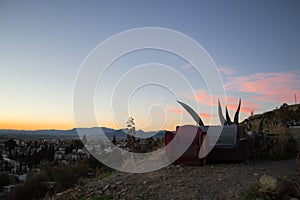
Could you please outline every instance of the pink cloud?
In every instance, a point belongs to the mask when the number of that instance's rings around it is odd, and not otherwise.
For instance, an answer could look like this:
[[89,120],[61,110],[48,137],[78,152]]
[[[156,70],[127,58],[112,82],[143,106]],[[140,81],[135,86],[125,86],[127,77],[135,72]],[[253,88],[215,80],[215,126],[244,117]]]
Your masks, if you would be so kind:
[[[172,106],[171,107],[170,105],[166,107],[167,112],[175,114],[185,114],[186,116],[187,112],[179,106],[178,107]],[[209,119],[213,117],[214,116],[213,114],[205,113],[200,113],[200,117],[203,119],[204,118]]]
[[214,106],[213,101],[218,98],[215,97],[217,96],[209,95],[206,90],[196,90],[195,92],[194,90],[195,96],[191,96],[187,98],[194,100],[199,103],[210,106]]
[[209,119],[215,116],[215,115],[207,113],[200,113],[200,117],[203,119],[204,118]]
[[193,62],[189,63],[188,63],[181,66],[182,68],[186,70],[194,67],[194,66]]
[[[250,114],[252,110],[253,111],[255,112],[258,111],[259,107],[260,106],[256,103],[252,101],[249,101],[241,99],[241,105],[240,112],[248,114]],[[236,111],[238,106],[239,98],[238,98],[227,96],[226,99],[228,110]]]
[[[188,98],[204,105],[211,106],[218,106],[218,99],[219,97],[215,95],[209,95],[206,90],[199,90],[195,91],[195,96],[191,96],[189,97]],[[259,107],[259,105],[251,101],[243,100],[242,98],[242,102],[240,112],[248,114],[250,114],[252,110],[253,111],[255,112],[258,111]],[[227,104],[228,110],[236,111],[236,110],[238,106],[239,98],[228,96],[226,96],[226,105],[225,104],[224,102],[221,102],[221,104],[223,107],[223,109]]]
[[221,66],[218,67],[218,68],[222,75],[223,74],[227,76],[233,75],[235,72],[233,69]]
[[182,114],[183,112],[184,111],[180,108],[182,107],[176,106],[178,107],[169,105],[167,106],[166,107],[167,112],[177,114]]
[[294,94],[300,94],[300,80],[299,78],[300,72],[298,69],[297,71],[289,72],[265,73],[257,73],[249,76],[245,76],[233,78],[229,82],[225,84],[225,89],[229,90],[247,93],[252,93],[253,100],[268,102],[275,102],[279,103],[288,102],[293,102]]
[[[241,104],[240,112],[243,113],[249,114],[253,111],[254,112],[258,111],[258,105],[254,104],[255,103],[250,102],[250,106],[247,102],[248,101],[242,101],[242,106]],[[229,110],[234,111],[238,110],[237,109],[238,104],[227,104],[228,111]]]

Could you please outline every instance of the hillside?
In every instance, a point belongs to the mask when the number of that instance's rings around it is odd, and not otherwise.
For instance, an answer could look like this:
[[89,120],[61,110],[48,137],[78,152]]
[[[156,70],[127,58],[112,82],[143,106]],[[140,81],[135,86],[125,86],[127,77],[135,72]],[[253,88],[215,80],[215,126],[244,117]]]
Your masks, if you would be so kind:
[[254,131],[257,131],[259,122],[264,115],[263,128],[263,132],[268,133],[273,133],[275,134],[280,132],[281,131],[293,126],[300,126],[300,104],[290,105],[284,104],[279,108],[275,109],[271,111],[266,112],[262,114],[258,114],[251,116],[243,121],[241,124],[243,124],[247,123],[247,129]]
[[[73,188],[62,193],[56,194],[53,198],[58,200],[67,199],[149,199],[240,199],[244,199],[253,187],[263,175],[269,175],[274,177],[278,177],[290,180],[300,180],[300,172],[299,164],[296,159],[291,160],[277,161],[270,160],[239,163],[235,163],[211,164],[204,166],[171,165],[157,171],[141,174],[136,174],[124,173],[116,171],[104,178],[98,177],[86,180]],[[279,133],[279,131],[284,130],[290,126],[297,125],[300,121],[300,104],[290,106],[284,105],[277,109],[257,115],[251,116],[242,123],[248,122],[248,128],[256,131],[261,117],[264,116],[264,132],[273,133]]]
[[122,199],[126,200],[141,199],[219,199],[243,199],[247,194],[249,190],[261,176],[265,174],[278,177],[291,178],[297,177],[297,165],[296,160],[287,160],[285,161],[262,161],[253,163],[227,164],[219,164],[203,166],[187,166],[171,165],[160,170],[143,174],[132,174],[128,173],[114,172],[110,175],[101,179],[96,178],[85,182],[77,186],[62,193],[55,195],[54,199],[60,200],[83,199]]

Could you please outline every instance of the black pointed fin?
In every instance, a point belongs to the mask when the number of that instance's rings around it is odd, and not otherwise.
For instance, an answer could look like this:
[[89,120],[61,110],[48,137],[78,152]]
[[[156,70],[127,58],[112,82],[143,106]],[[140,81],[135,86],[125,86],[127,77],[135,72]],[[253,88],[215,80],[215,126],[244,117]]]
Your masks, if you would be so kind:
[[239,104],[236,112],[234,118],[234,122],[237,126],[238,125],[239,115],[241,104],[241,99],[239,99]]
[[199,126],[204,126],[204,124],[200,117],[199,116],[191,107],[184,103],[179,101],[177,101],[192,117],[197,123]]
[[226,123],[226,121],[223,115],[221,105],[219,99],[218,100],[218,109],[219,119],[222,126],[223,124],[223,127]]
[[229,115],[228,110],[226,105],[226,120],[228,125],[231,125],[232,123],[232,122]]

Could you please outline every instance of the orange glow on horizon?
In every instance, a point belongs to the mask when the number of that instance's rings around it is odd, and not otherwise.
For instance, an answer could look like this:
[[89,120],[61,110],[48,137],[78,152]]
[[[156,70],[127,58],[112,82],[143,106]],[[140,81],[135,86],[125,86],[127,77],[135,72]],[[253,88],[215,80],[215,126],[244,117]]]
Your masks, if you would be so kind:
[[45,123],[37,122],[39,123],[17,122],[12,122],[9,121],[5,122],[0,122],[0,129],[4,129],[23,130],[36,130],[47,129],[51,129],[68,130],[74,128],[74,125],[71,123],[64,123],[66,124],[58,123],[56,124],[52,123]]
[[[87,128],[96,127],[94,126],[90,126],[78,127],[73,123],[49,123],[35,122],[37,123],[31,122],[32,123],[24,122],[11,122],[9,121],[3,122],[4,121],[0,122],[0,129],[4,129],[21,130],[48,130],[52,129],[61,130],[69,130],[75,128]],[[101,125],[101,127],[105,127],[115,129],[127,128],[125,127],[118,127],[114,126],[111,124],[103,124],[105,125]],[[165,130],[173,130],[175,126],[176,125],[169,125],[162,128]],[[156,130],[143,130],[146,131],[158,131]]]

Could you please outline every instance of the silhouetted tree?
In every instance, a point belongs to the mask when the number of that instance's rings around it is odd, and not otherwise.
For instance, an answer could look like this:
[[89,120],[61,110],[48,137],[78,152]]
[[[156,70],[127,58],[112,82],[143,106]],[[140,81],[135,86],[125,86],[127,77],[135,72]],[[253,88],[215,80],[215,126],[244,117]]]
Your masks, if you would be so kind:
[[115,146],[116,144],[116,139],[115,134],[112,141],[112,142]]
[[75,149],[78,150],[78,149],[82,149],[84,145],[83,144],[81,140],[77,139],[75,140],[73,140],[73,144]]
[[130,117],[127,122],[127,147],[128,147],[132,150],[134,147],[135,139],[134,134],[135,136],[135,125],[134,118],[132,117]]
[[0,190],[2,190],[3,186],[9,185],[9,176],[7,174],[1,173],[0,176]]
[[10,155],[8,156],[12,157],[12,152],[16,146],[17,146],[15,141],[11,138],[5,142],[5,148],[9,151]]
[[86,135],[83,135],[82,141],[83,145],[86,145],[87,144],[87,140]]

